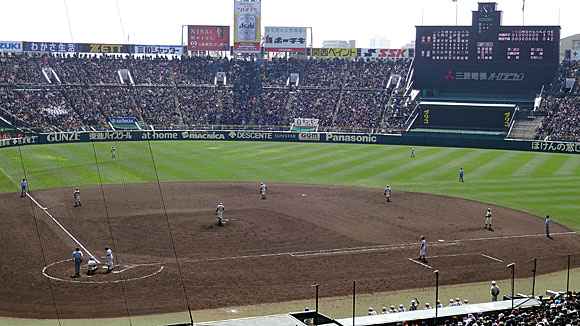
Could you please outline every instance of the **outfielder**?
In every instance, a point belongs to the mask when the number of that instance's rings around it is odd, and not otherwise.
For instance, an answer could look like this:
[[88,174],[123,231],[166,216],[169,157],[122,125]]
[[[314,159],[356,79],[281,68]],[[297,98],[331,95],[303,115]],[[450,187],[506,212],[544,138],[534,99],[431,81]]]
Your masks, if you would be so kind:
[[218,226],[223,226],[222,217],[223,216],[223,212],[225,208],[222,202],[217,206],[215,214],[216,215],[218,216]]
[[113,145],[111,148],[111,157],[114,158],[116,157],[115,154],[116,149],[115,148]]
[[422,262],[427,263],[425,256],[426,245],[425,236],[421,236],[421,242],[420,255],[419,260],[424,261]]
[[485,219],[485,224],[484,228],[489,229],[491,232],[492,230],[491,226],[492,218],[491,208],[488,208],[487,212],[485,216],[486,220]]
[[261,183],[260,189],[261,199],[265,200],[266,198],[266,192],[267,188],[265,184],[263,183]]
[[384,194],[386,198],[386,201],[389,202],[390,202],[390,199],[391,189],[389,185],[387,185],[385,189]]
[[80,196],[80,192],[78,188],[76,188],[74,192],[74,195],[75,203],[74,207],[77,207],[83,204],[81,204]]
[[414,155],[415,150],[414,147],[411,147],[411,153],[410,157],[413,158],[415,158],[415,153]]
[[106,256],[102,257],[104,260],[106,257],[107,261],[106,263],[107,267],[107,271],[104,273],[109,273],[113,271],[114,266],[113,261],[113,256],[112,251],[109,247],[105,247],[106,252]]

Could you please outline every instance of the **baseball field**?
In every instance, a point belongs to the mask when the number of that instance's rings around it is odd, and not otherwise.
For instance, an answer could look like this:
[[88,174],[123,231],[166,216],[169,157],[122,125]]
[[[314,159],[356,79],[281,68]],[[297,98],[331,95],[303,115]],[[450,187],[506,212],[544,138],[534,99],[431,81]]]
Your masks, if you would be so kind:
[[[15,147],[0,149],[0,200],[2,255],[8,263],[0,265],[0,315],[6,318],[61,319],[134,318],[166,313],[203,310],[304,300],[312,297],[312,284],[320,283],[323,297],[331,298],[349,295],[352,280],[357,280],[361,295],[431,287],[433,270],[441,270],[443,286],[508,279],[507,263],[515,262],[521,277],[531,277],[530,260],[538,256],[538,274],[554,273],[566,269],[566,255],[573,253],[572,267],[580,267],[580,239],[576,233],[580,230],[580,156],[572,155],[452,148],[417,147],[413,159],[407,146],[249,142],[154,142],[89,143]],[[104,245],[113,247],[117,266],[115,273],[70,279],[74,267],[69,256],[79,244],[104,263]],[[420,235],[427,236],[427,263],[416,262]],[[216,227],[215,206],[224,202],[225,227]],[[494,232],[483,229],[486,208],[492,207]],[[544,216],[552,216],[553,241],[544,237]],[[20,181],[27,177],[30,197],[20,198]],[[268,184],[268,200],[260,200],[259,182]],[[74,208],[73,191],[79,187],[83,206]],[[392,189],[392,203],[386,203],[382,191],[388,183]],[[464,183],[458,182],[458,168],[465,170]],[[111,145],[116,147],[116,158],[111,158]],[[190,320],[181,312],[181,322]]]

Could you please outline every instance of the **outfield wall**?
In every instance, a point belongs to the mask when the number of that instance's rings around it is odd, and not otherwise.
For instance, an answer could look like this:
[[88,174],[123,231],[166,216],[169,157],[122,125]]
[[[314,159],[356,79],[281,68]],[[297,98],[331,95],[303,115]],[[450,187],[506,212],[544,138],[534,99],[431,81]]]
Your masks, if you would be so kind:
[[394,145],[425,146],[452,147],[508,150],[559,153],[580,154],[580,142],[533,141],[506,140],[501,136],[491,135],[452,133],[429,133],[409,132],[401,134],[366,134],[322,132],[293,132],[261,131],[102,131],[100,132],[80,132],[42,133],[15,139],[8,139],[0,140],[0,148],[24,145],[87,142],[105,142],[128,141],[157,140],[247,141],[276,141],[287,142],[348,143]]

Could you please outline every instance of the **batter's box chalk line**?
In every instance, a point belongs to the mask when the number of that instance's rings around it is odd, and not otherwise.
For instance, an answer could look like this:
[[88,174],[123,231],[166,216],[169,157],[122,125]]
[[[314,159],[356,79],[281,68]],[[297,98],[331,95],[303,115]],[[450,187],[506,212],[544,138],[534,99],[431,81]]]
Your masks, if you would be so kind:
[[47,270],[51,267],[58,264],[67,263],[72,263],[72,260],[68,259],[55,262],[48,265],[43,268],[42,271],[43,276],[56,281],[74,283],[97,284],[111,284],[115,283],[136,281],[155,276],[161,272],[166,267],[161,263],[155,263],[133,264],[122,264],[116,268],[122,268],[119,270],[111,272],[117,274],[122,273],[128,270],[141,267],[154,266],[159,266],[151,272],[146,273],[140,276],[126,279],[105,280],[101,281],[91,280],[89,276],[84,276],[76,279],[64,278],[49,275]]
[[[446,257],[450,257],[469,256],[478,255],[491,260],[498,262],[502,262],[504,261],[500,259],[492,256],[481,253],[461,253],[457,254],[448,254],[429,256],[426,258],[433,259]],[[432,267],[416,259],[412,258],[408,258],[408,260],[421,265],[425,267],[432,268]]]

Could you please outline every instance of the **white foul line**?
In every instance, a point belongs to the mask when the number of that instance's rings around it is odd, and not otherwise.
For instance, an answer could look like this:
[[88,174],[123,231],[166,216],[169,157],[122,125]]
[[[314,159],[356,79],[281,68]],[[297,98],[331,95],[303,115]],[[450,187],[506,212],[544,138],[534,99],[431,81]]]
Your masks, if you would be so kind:
[[411,258],[408,258],[408,260],[421,265],[425,267],[429,267],[427,268],[432,269],[432,267],[428,265],[423,263]]
[[[81,244],[71,233],[67,230],[48,212],[47,208],[42,206],[30,195],[28,191],[26,191],[26,195],[42,210],[68,235],[76,244],[84,250],[93,258],[94,258],[97,263],[101,262]],[[21,186],[0,167],[0,171],[1,171],[11,180],[15,183],[17,187]]]
[[480,255],[487,258],[500,262],[503,262],[503,260],[490,256],[480,253],[478,254]]
[[74,242],[78,245],[88,254],[93,258],[94,258],[97,263],[101,262],[89,251],[65,228],[49,213],[46,207],[42,207],[27,191],[27,196],[40,208],[65,232]]

